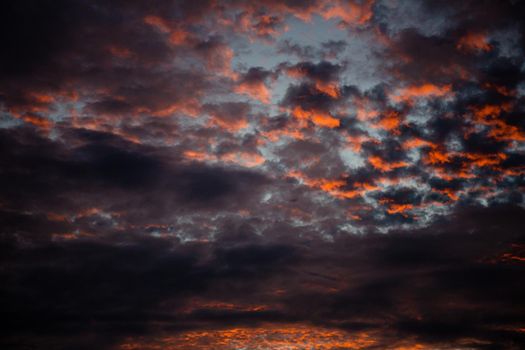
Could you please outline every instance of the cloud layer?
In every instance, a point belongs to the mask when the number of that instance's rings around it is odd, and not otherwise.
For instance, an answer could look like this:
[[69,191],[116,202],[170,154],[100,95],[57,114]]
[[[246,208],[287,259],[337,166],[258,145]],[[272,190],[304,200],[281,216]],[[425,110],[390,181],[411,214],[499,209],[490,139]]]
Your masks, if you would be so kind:
[[0,344],[11,349],[238,349],[521,349],[525,343],[524,283],[525,239],[521,228],[525,169],[524,78],[525,23],[523,1],[258,1],[21,1],[4,1],[0,6],[0,189],[1,311],[10,322],[2,331]]

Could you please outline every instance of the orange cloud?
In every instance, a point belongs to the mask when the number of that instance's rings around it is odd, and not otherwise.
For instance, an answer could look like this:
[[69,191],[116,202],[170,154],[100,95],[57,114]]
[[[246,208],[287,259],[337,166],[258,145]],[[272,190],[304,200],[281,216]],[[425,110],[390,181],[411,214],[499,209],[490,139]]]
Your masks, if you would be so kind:
[[398,129],[401,124],[402,120],[402,116],[399,112],[395,111],[389,111],[377,122],[370,125],[375,128],[378,128],[392,132],[394,135],[398,135],[399,131]]
[[[280,34],[279,26],[281,18],[274,16],[266,15],[262,15],[258,17],[258,22],[253,25],[253,27],[258,37],[271,37],[276,36]],[[287,26],[283,26],[283,30],[287,30]]]
[[298,119],[303,120],[309,120],[316,125],[323,127],[334,128],[340,126],[340,120],[333,117],[329,114],[325,112],[313,111],[305,110],[298,106],[296,106],[291,114]]
[[144,23],[145,23],[154,27],[160,31],[165,33],[169,33],[171,29],[167,22],[162,18],[158,16],[148,15],[143,18]]
[[488,89],[492,89],[498,92],[499,94],[510,97],[514,97],[516,95],[516,91],[515,89],[511,89],[505,86],[499,85],[492,83],[487,83],[483,84],[483,86]]
[[[501,254],[495,261],[495,263],[499,261],[504,262],[525,263],[525,245],[517,243],[512,243],[510,251]],[[523,332],[525,332],[525,328],[523,328],[518,330],[518,331]]]
[[288,137],[297,140],[303,140],[305,137],[304,133],[299,130],[293,129],[276,129],[278,130],[266,131],[261,132],[261,135],[266,138],[272,142],[276,142],[280,140],[280,139],[284,137]]
[[482,154],[467,153],[463,154],[468,160],[465,165],[483,167],[497,165],[507,158],[507,155],[503,153],[491,154]]
[[450,188],[446,188],[444,189],[434,189],[433,191],[441,194],[448,197],[451,201],[455,201],[459,200],[459,196],[456,194],[460,191],[456,191]]
[[189,150],[188,150],[183,153],[184,157],[189,160],[206,161],[212,160],[216,159],[216,157],[205,152]]
[[[25,98],[29,101],[23,105],[10,107],[6,108],[12,116],[37,127],[46,130],[50,129],[53,124],[52,120],[42,116],[49,111],[53,103],[57,102],[55,96],[50,94],[35,92],[31,92],[26,94]],[[64,93],[60,92],[56,94],[61,97],[70,97]]]
[[182,113],[189,116],[195,117],[199,115],[200,111],[200,104],[198,99],[194,98],[189,100],[173,103],[165,107],[156,109],[148,108],[139,108],[136,112],[143,113],[150,113],[155,116],[164,117],[173,115],[175,113]]
[[381,113],[377,110],[370,106],[370,102],[366,99],[360,98],[354,98],[354,102],[356,110],[356,117],[361,121],[366,121],[372,119],[376,117]]
[[297,178],[307,186],[311,188],[320,190],[327,193],[332,196],[339,199],[350,199],[365,195],[367,192],[379,189],[379,187],[369,183],[359,182],[353,183],[353,189],[349,190],[343,188],[347,185],[347,181],[339,179],[311,178],[298,171],[290,171],[286,176]]
[[231,120],[219,117],[219,116],[212,115],[211,118],[210,123],[230,132],[236,132],[240,130],[244,129],[249,126],[248,120],[245,118],[239,118],[236,120]]
[[525,133],[518,129],[518,127],[510,125],[501,120],[497,120],[492,123],[493,129],[487,134],[497,140],[504,141],[525,141]]
[[428,152],[426,161],[430,164],[440,164],[449,163],[451,160],[451,155],[449,154],[436,149],[435,149]]
[[448,95],[452,93],[452,85],[445,85],[439,86],[432,84],[428,83],[426,84],[411,86],[397,90],[395,94],[390,95],[390,99],[395,102],[410,102],[417,98],[436,97],[440,97]]
[[175,45],[181,45],[185,43],[189,40],[189,33],[181,29],[175,29],[171,31],[169,38],[170,42]]
[[169,42],[174,45],[181,45],[187,43],[189,39],[190,34],[186,31],[180,28],[173,28],[167,21],[160,17],[148,15],[144,17],[144,23],[154,27],[161,32],[169,35]]
[[233,153],[228,153],[221,156],[220,159],[222,161],[234,163],[246,167],[253,167],[262,165],[266,160],[263,156],[257,153],[245,152],[231,152]]
[[487,36],[482,33],[469,33],[460,38],[456,46],[457,50],[470,51],[483,51],[487,52],[492,50],[492,46],[488,43]]
[[265,104],[269,104],[271,101],[271,95],[269,90],[266,86],[264,82],[258,81],[250,82],[246,81],[241,83],[234,88],[234,92],[247,95],[254,99],[259,101]]
[[257,153],[249,152],[242,152],[242,151],[223,154],[219,156],[201,151],[186,150],[183,154],[184,158],[188,160],[204,161],[215,162],[224,162],[237,164],[244,167],[253,167],[262,165],[266,160],[263,156]]
[[390,204],[389,208],[387,208],[387,213],[392,214],[400,214],[405,215],[407,214],[403,214],[407,211],[414,209],[414,206],[411,204]]
[[337,83],[325,82],[316,82],[315,86],[318,91],[320,91],[333,98],[338,98],[340,95],[339,89]]
[[[268,305],[241,304],[222,301],[215,301],[211,300],[209,301],[196,298],[191,298],[186,306],[180,311],[184,313],[189,313],[200,310],[204,309],[211,310],[231,310],[243,312],[254,312],[261,311],[269,309]],[[243,210],[241,215],[246,214],[247,210]]]
[[290,171],[287,176],[296,178],[303,182],[307,186],[311,188],[317,189],[327,193],[334,197],[342,199],[348,199],[358,197],[361,193],[358,191],[349,191],[342,189],[346,184],[346,181],[341,180],[327,179],[321,178],[317,179],[313,179],[308,177],[304,174],[298,171]]
[[132,54],[132,52],[127,48],[121,46],[111,45],[112,46],[108,46],[107,50],[114,56],[120,58],[129,58]]
[[505,112],[509,112],[512,108],[511,104],[496,105],[486,105],[479,107],[473,107],[473,118],[476,123],[490,127],[489,136],[500,141],[525,141],[525,133],[520,130],[517,126],[510,125],[503,120],[498,118],[501,113]]
[[403,142],[402,147],[407,150],[417,148],[424,147],[428,146],[433,148],[437,147],[436,145],[429,141],[421,139],[422,138],[412,138]]
[[360,135],[354,136],[350,135],[346,137],[346,141],[348,142],[349,148],[351,148],[354,152],[359,153],[364,142],[371,142],[378,143],[380,142],[376,139],[365,135]]
[[218,73],[235,81],[238,77],[238,74],[232,70],[231,65],[234,55],[234,51],[230,47],[225,44],[220,44],[215,47],[206,55],[205,60],[207,68],[210,70]]
[[[340,93],[337,81],[323,81],[311,77],[309,78],[315,82],[315,88],[319,91],[333,98],[337,98],[340,97]],[[296,79],[300,79],[308,77],[307,71],[304,67],[298,66],[291,66],[293,67],[288,67],[285,71],[287,75],[291,77]]]
[[511,108],[511,104],[503,104],[501,105],[486,105],[479,107],[472,107],[473,111],[476,121],[481,122],[487,122],[487,117],[495,117],[499,116],[503,111],[508,112]]
[[348,349],[358,350],[367,348],[375,344],[376,340],[366,333],[351,334],[341,330],[303,325],[264,325],[257,327],[253,327],[210,330],[200,330],[183,332],[176,335],[164,336],[157,339],[129,339],[118,346],[119,350],[157,349],[174,350],[199,350],[204,349],[225,350],[240,349],[261,350],[265,349],[280,350],[293,350],[314,349],[323,350]]
[[39,116],[31,114],[25,114],[19,117],[25,122],[33,125],[39,128],[46,130],[50,129],[53,124],[49,119]]
[[405,167],[409,165],[408,163],[403,161],[391,162],[392,163],[386,162],[381,158],[377,156],[372,156],[368,158],[369,163],[375,168],[384,172],[386,172],[399,168]]
[[55,100],[54,96],[48,94],[38,93],[32,93],[31,95],[37,104],[49,104],[54,102]]
[[372,7],[373,7],[375,0],[366,0],[361,3],[358,3],[354,1],[346,2],[340,1],[333,5],[328,7],[321,12],[321,16],[326,19],[338,18],[346,24],[351,25],[364,25],[368,23],[371,19],[373,15]]

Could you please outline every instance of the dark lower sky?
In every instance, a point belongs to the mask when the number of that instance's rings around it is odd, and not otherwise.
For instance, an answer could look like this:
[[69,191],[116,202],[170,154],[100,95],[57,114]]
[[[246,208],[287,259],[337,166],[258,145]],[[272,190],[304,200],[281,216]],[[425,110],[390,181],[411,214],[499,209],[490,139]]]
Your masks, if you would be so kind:
[[252,1],[230,0],[0,0],[0,315],[0,349],[99,350],[516,350],[525,349],[525,1],[513,0],[266,0]]

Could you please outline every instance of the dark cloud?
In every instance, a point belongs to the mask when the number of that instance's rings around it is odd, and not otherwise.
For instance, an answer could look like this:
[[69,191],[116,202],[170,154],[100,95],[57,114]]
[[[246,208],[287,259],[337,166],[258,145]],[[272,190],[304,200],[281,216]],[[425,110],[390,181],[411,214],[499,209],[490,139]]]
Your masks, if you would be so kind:
[[291,106],[289,107],[299,106],[304,109],[309,110],[311,109],[318,110],[328,111],[336,104],[337,100],[325,93],[316,89],[313,84],[306,83],[302,83],[298,85],[291,85],[289,86],[281,104],[284,106]]
[[[462,209],[450,221],[442,222],[418,232],[394,232],[388,235],[340,236],[333,244],[318,240],[304,241],[290,236],[279,243],[271,243],[271,236],[258,243],[236,241],[235,246],[221,240],[211,243],[185,244],[159,239],[134,237],[127,245],[120,245],[118,236],[101,242],[98,238],[50,243],[25,248],[5,238],[2,246],[10,246],[10,254],[4,256],[2,308],[12,321],[2,331],[8,344],[24,344],[52,349],[55,337],[63,337],[77,347],[89,337],[103,349],[106,341],[117,343],[127,336],[149,335],[164,331],[179,332],[189,328],[211,329],[219,325],[256,324],[262,322],[310,322],[321,325],[341,327],[350,332],[363,330],[380,332],[379,344],[387,344],[397,337],[415,337],[416,341],[432,346],[464,344],[464,339],[476,339],[490,347],[518,348],[524,340],[519,328],[523,320],[523,309],[520,303],[523,287],[519,277],[523,272],[523,263],[502,260],[515,244],[523,244],[524,237],[518,229],[522,210],[516,207],[499,207],[491,209]],[[233,301],[239,305],[268,305],[267,311],[229,311],[206,303],[192,311],[181,311],[197,297],[204,299]],[[314,288],[304,290],[306,284],[335,288],[332,292]],[[270,292],[285,282],[286,293],[275,295]],[[499,236],[497,243],[492,242],[494,233]]]
[[316,64],[312,63],[313,62],[304,61],[291,66],[286,67],[291,75],[295,75],[316,81],[326,82],[331,81],[335,81],[339,80],[339,75],[344,67],[337,65],[333,64],[327,61],[322,61]]
[[[243,206],[244,199],[256,198],[261,189],[268,181],[264,175],[244,170],[235,170],[182,162],[176,154],[168,156],[169,150],[138,146],[113,136],[90,132],[68,134],[69,130],[64,130],[64,136],[81,143],[78,147],[66,148],[64,144],[45,139],[28,130],[16,130],[3,135],[2,165],[9,171],[3,172],[1,198],[8,208],[15,211],[29,209],[40,215],[57,212],[63,215],[76,215],[80,212],[93,208],[111,211],[121,208],[127,211],[124,215],[134,215],[133,212],[142,210],[150,220],[169,216],[192,209],[221,208],[238,205]],[[31,236],[31,229],[20,231]],[[54,223],[47,232],[52,233]],[[24,223],[24,228],[31,221]]]

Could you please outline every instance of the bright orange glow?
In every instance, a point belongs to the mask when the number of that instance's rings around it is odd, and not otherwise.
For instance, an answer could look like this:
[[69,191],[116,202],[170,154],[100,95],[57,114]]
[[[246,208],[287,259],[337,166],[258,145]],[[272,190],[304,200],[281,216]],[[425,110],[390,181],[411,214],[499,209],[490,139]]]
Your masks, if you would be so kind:
[[352,199],[364,195],[368,191],[372,191],[377,189],[376,186],[366,183],[354,183],[355,189],[349,190],[343,189],[347,182],[343,180],[325,179],[321,178],[317,179],[310,178],[298,171],[290,171],[287,176],[296,178],[303,182],[307,186],[311,188],[318,189],[329,194],[334,197],[340,199]]
[[320,184],[320,188],[324,191],[329,192],[341,187],[345,185],[346,183],[345,181],[339,180],[322,180]]
[[411,204],[390,204],[389,209],[388,207],[387,212],[390,214],[403,213],[406,211],[412,210],[415,207]]
[[337,83],[316,82],[316,89],[328,95],[333,98],[337,98],[341,95],[340,94]]
[[421,344],[415,344],[413,345],[397,347],[396,346],[395,350],[421,350],[425,349],[425,346]]
[[152,340],[143,338],[135,339],[129,339],[118,347],[119,350],[151,350],[155,349],[172,350],[199,350],[203,349],[226,350],[246,349],[255,350],[297,350],[312,349],[323,350],[350,349],[355,350],[364,349],[377,343],[372,337],[365,333],[350,334],[340,330],[302,325],[268,325],[263,327],[250,328],[244,327],[230,329],[208,330],[189,331]]
[[184,157],[187,159],[191,160],[204,161],[211,160],[215,159],[215,157],[204,152],[188,150],[183,153]]
[[481,154],[467,153],[463,155],[470,161],[466,163],[468,165],[480,167],[491,166],[496,165],[500,163],[507,158],[507,155],[503,153],[491,154],[487,155]]
[[501,141],[525,141],[525,133],[521,132],[517,126],[509,125],[505,121],[498,118],[501,113],[510,111],[512,107],[510,104],[505,104],[501,105],[485,105],[481,107],[474,107],[473,112],[474,122],[490,127],[489,136]]
[[437,85],[427,83],[427,84],[411,86],[399,90],[394,94],[389,97],[395,102],[409,102],[413,100],[418,98],[435,97],[442,97],[448,95],[452,93],[452,86],[450,85],[437,86]]
[[482,122],[486,121],[488,116],[496,117],[498,116],[504,111],[508,112],[510,110],[511,106],[510,104],[504,104],[502,105],[485,105],[481,107],[475,107],[473,108],[474,114],[476,121]]
[[438,192],[448,197],[449,197],[450,200],[455,201],[459,200],[459,197],[454,190],[450,189],[445,189],[437,191]]
[[518,127],[510,125],[501,120],[497,120],[490,124],[493,126],[493,129],[487,134],[497,140],[506,141],[525,141],[525,133],[519,130]]
[[340,121],[338,119],[334,118],[327,114],[313,114],[311,119],[313,123],[319,126],[325,127],[332,128],[338,127],[340,125]]
[[451,161],[450,156],[449,154],[438,150],[431,150],[427,155],[427,162],[431,164],[441,164],[448,163]]
[[403,148],[409,150],[407,149],[411,149],[418,148],[428,146],[433,148],[437,147],[432,142],[418,138],[413,138],[406,140],[402,145]]
[[309,111],[305,110],[298,106],[294,108],[292,113],[295,118],[302,120],[309,120],[316,125],[323,127],[334,128],[340,126],[340,120],[333,117],[329,114],[324,112]]
[[458,171],[445,171],[445,169],[436,167],[435,169],[434,167],[434,175],[438,177],[448,181],[460,178],[461,179],[466,179],[473,178],[476,176],[467,169],[463,169]]
[[385,114],[383,118],[376,123],[371,125],[374,127],[386,130],[391,132],[394,134],[399,134],[398,126],[399,127],[402,121],[401,117],[401,113],[394,111],[390,111]]
[[405,167],[409,165],[407,162],[401,161],[394,162],[390,163],[386,162],[381,158],[376,156],[372,156],[368,158],[369,163],[375,168],[380,170],[384,172],[386,172],[399,168]]

